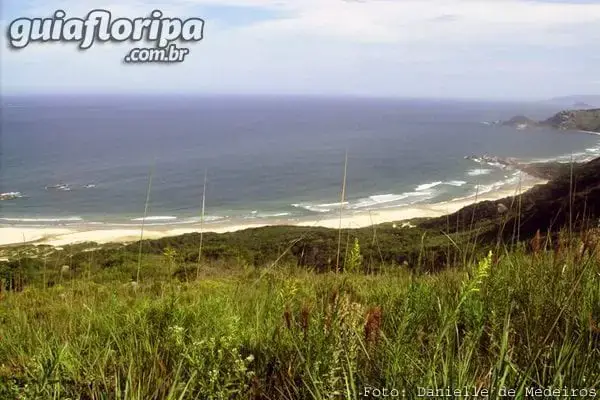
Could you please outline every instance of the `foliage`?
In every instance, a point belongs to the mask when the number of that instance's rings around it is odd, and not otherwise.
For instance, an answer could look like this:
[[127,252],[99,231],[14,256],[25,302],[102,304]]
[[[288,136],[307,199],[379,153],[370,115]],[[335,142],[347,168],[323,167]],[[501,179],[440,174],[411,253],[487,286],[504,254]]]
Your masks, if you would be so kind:
[[[297,399],[360,398],[366,387],[405,389],[409,398],[416,387],[476,387],[489,389],[539,387],[597,388],[600,384],[600,257],[589,234],[582,241],[561,245],[560,251],[540,244],[532,255],[522,245],[503,249],[475,260],[459,262],[455,267],[433,274],[385,264],[366,276],[359,272],[361,249],[355,239],[347,263],[351,268],[343,274],[310,272],[294,263],[262,267],[211,260],[202,266],[200,278],[170,271],[183,268],[180,249],[166,247],[158,254],[143,257],[141,282],[132,282],[138,260],[125,258],[106,269],[98,253],[84,270],[75,263],[72,273],[59,277],[62,263],[47,264],[44,277],[56,281],[50,287],[35,273],[20,291],[3,291],[0,296],[0,398],[34,399],[49,398],[82,399]],[[24,269],[44,266],[22,264]]]

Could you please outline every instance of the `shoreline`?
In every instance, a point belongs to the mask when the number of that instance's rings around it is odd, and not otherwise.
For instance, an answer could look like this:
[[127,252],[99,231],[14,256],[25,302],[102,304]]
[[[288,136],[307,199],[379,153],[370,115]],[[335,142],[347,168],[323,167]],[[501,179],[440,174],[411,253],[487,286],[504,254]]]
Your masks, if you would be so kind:
[[[520,192],[518,184],[507,185],[487,193],[459,198],[437,203],[408,205],[399,207],[360,211],[345,211],[340,219],[339,214],[327,213],[318,218],[314,216],[289,219],[266,219],[262,221],[253,221],[233,220],[221,222],[212,222],[204,225],[203,229],[204,233],[224,233],[268,226],[289,226],[322,227],[336,229],[340,227],[347,229],[360,228],[384,223],[404,221],[416,218],[434,218],[453,213],[466,206],[483,201],[493,201],[517,195],[524,192],[537,185],[546,183],[546,180],[528,177],[521,185]],[[99,244],[134,242],[140,240],[142,224],[130,228],[108,226],[103,228],[86,226],[85,225],[36,227],[26,226],[0,226],[0,246],[26,244],[60,246],[88,242],[95,242]],[[172,236],[177,236],[189,233],[200,232],[200,224],[188,225],[168,225],[156,226],[145,224],[143,239],[156,239]]]
[[600,132],[594,131],[579,130],[579,132],[593,135],[600,136]]

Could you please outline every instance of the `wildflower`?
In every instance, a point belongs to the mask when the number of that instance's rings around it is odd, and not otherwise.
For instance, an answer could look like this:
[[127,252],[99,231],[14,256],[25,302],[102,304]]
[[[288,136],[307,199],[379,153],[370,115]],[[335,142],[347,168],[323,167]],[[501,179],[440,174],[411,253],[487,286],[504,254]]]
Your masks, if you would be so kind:
[[357,272],[360,268],[362,261],[362,255],[361,255],[359,242],[357,238],[355,238],[353,247],[350,251],[349,257],[345,266],[345,269],[349,272]]

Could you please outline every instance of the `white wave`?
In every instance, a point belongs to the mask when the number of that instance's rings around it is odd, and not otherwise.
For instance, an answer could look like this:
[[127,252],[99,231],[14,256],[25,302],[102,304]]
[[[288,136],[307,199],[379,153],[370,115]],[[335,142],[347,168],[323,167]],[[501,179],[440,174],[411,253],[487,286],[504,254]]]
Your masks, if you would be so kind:
[[536,158],[531,160],[527,163],[538,163],[551,162],[568,163],[572,161],[578,162],[583,161],[581,160],[587,158],[591,155],[588,153],[600,153],[600,146],[595,146],[597,147],[588,148],[583,151],[572,153],[568,153],[546,158]]
[[444,184],[448,185],[453,186],[459,187],[464,185],[468,183],[466,181],[454,180],[453,181],[445,182]]
[[506,186],[519,184],[522,178],[522,173],[519,171],[515,171],[511,176],[507,177],[505,176],[506,179],[499,181],[486,185],[479,185],[476,191],[471,195],[482,195],[488,193]]
[[83,221],[82,217],[66,217],[62,218],[58,217],[56,218],[0,218],[0,221],[17,222],[37,223],[42,222],[70,222]]
[[244,217],[245,219],[266,218],[271,218],[282,217],[291,215],[291,214],[287,212],[273,213],[259,213],[258,211],[254,211],[248,216]]
[[6,192],[0,194],[0,200],[12,200],[27,197],[24,195],[20,192]]
[[482,185],[478,186],[476,191],[472,194],[475,195],[482,195],[498,189],[505,185],[507,183],[504,181],[499,181],[501,182],[496,182],[492,184],[488,185]]
[[341,203],[340,202],[336,203],[312,204],[300,203],[296,204],[292,204],[292,207],[301,208],[313,212],[324,213],[329,212],[335,209],[339,209],[342,205],[347,207],[350,203],[346,201],[347,202]]
[[395,202],[408,198],[410,196],[409,192],[404,194],[390,194],[376,195],[370,196],[366,198],[358,200],[357,203],[352,205],[351,208],[355,209],[358,208],[362,208],[380,205],[388,203]]
[[270,218],[271,217],[280,217],[292,215],[290,213],[286,212],[280,212],[280,213],[262,214],[258,214],[262,217]]
[[501,163],[495,162],[489,162],[488,165],[496,167],[503,169],[509,167],[506,165]]
[[600,132],[594,131],[579,130],[579,132],[584,133],[596,135],[600,135]]
[[491,159],[485,158],[473,157],[469,157],[468,159],[475,162],[479,164],[491,166],[496,168],[500,168],[503,169],[507,167],[507,165],[500,162],[489,160]]
[[148,216],[150,217],[142,218],[144,217],[131,219],[131,221],[162,221],[175,220],[178,218],[174,216]]
[[339,207],[342,205],[347,205],[350,203],[346,201],[347,202],[339,203],[341,202],[333,203],[329,203],[315,205],[318,207]]
[[[430,198],[435,197],[435,193],[432,191],[416,191],[414,192],[408,192],[401,194],[394,194],[374,195],[367,198],[360,199],[354,204],[348,207],[352,209],[360,209],[372,207],[383,208],[388,207],[392,207],[400,205],[412,204],[421,201],[426,200]],[[400,201],[409,199],[412,198],[415,200],[411,201],[398,204]]]
[[18,192],[10,192],[0,193],[0,196],[13,197],[24,197],[22,193],[17,191]]
[[220,216],[206,216],[202,217],[198,216],[199,217],[194,217],[188,218],[180,222],[180,223],[187,224],[199,223],[203,221],[204,222],[212,222],[222,220],[228,217]]
[[561,155],[553,157],[543,158],[539,158],[531,160],[528,164],[539,163],[557,162],[560,163],[567,163],[571,162],[571,160],[577,161],[576,159],[576,155],[574,154],[563,154],[565,155]]
[[292,204],[292,207],[304,209],[312,212],[323,213],[324,213],[332,211],[332,209],[330,208],[322,208],[316,205],[306,204]]
[[[177,217],[160,217],[160,219],[155,217],[147,217],[145,226],[174,226],[195,224],[199,224],[203,221],[201,217],[192,217],[179,220]],[[139,224],[142,220],[142,218],[135,219],[131,219],[129,223],[123,222],[105,222],[101,223],[108,226],[131,227],[139,228]],[[205,216],[203,220],[204,223],[211,223],[229,218],[226,216]]]
[[384,203],[391,202],[403,199],[408,197],[410,193],[406,193],[404,194],[396,195],[398,194],[392,194],[374,195],[369,197],[369,199],[377,203]]
[[450,181],[442,182],[444,181],[438,181],[426,184],[419,185],[415,190],[418,192],[426,191],[435,187],[443,185],[459,187],[464,185],[468,183],[466,181],[458,180],[454,180]]
[[490,174],[493,171],[489,169],[472,169],[474,170],[470,170],[467,174],[470,176],[477,176]]
[[415,190],[418,191],[424,191],[440,185],[444,182],[441,181],[436,181],[438,182],[435,182],[424,184],[417,186]]

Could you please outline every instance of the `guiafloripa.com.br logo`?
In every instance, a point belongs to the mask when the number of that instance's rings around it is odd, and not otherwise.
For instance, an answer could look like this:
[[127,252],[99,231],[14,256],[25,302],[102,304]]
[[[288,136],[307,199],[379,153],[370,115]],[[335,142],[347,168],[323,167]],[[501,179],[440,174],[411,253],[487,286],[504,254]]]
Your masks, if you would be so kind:
[[66,18],[66,12],[62,10],[56,10],[51,18],[18,18],[11,22],[7,31],[10,46],[14,49],[23,49],[33,42],[79,42],[79,49],[86,50],[92,47],[97,41],[104,42],[123,42],[127,41],[136,42],[146,41],[154,44],[154,46],[133,48],[123,59],[128,63],[141,63],[158,62],[171,63],[184,61],[190,49],[177,47],[174,41],[197,42],[204,38],[204,20],[200,18],[190,18],[183,20],[179,18],[168,18],[163,16],[163,12],[159,10],[152,11],[149,17],[131,19],[127,18],[119,18],[113,19],[110,11],[99,9],[91,10],[84,18]]

